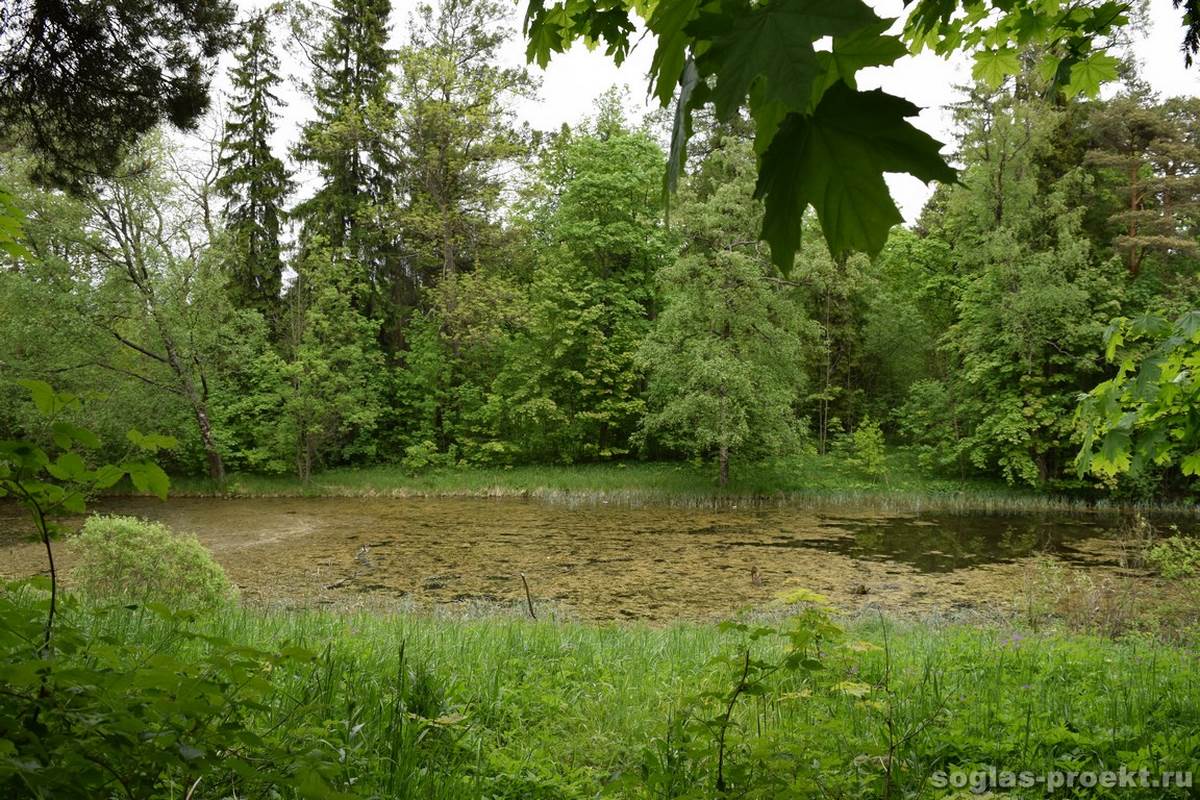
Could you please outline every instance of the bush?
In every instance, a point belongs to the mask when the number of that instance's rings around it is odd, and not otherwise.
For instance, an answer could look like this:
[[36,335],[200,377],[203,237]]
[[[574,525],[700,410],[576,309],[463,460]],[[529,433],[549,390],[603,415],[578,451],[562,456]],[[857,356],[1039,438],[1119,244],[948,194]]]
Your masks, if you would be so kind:
[[402,468],[411,475],[416,475],[434,469],[439,469],[453,466],[455,461],[454,453],[443,453],[439,452],[436,444],[428,439],[404,448],[405,455],[401,462]]
[[223,570],[194,536],[175,534],[166,525],[130,517],[96,515],[88,519],[73,542],[79,561],[72,573],[73,583],[83,591],[97,598],[116,598],[138,602],[159,602],[177,607],[212,608],[236,599],[236,591]]
[[883,477],[886,471],[886,453],[883,433],[878,423],[867,417],[855,429],[852,436],[854,456],[853,461],[872,479]]
[[[294,695],[286,688],[312,675],[317,657],[295,646],[275,653],[192,631],[192,613],[153,607],[138,624],[170,632],[171,649],[163,649],[161,636],[145,642],[127,641],[77,624],[97,621],[66,596],[51,651],[36,656],[30,642],[39,642],[47,608],[45,593],[28,585],[0,585],[0,673],[4,689],[0,703],[0,797],[75,800],[121,798],[321,798],[346,797],[333,789],[345,767],[327,729],[312,719],[331,718],[338,712]],[[110,611],[115,616],[143,613],[117,608]]]
[[1174,535],[1156,542],[1146,554],[1146,562],[1164,577],[1169,579],[1193,577],[1200,574],[1200,541],[1179,535]]

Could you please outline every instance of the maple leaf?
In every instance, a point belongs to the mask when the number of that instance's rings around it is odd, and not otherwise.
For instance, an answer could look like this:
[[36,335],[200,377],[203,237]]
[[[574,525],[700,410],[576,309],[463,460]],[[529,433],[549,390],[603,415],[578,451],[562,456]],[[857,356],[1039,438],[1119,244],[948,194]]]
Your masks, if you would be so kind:
[[770,244],[774,262],[785,272],[790,269],[801,239],[800,221],[808,204],[814,206],[831,253],[838,257],[853,249],[875,254],[881,250],[893,225],[903,221],[883,179],[886,172],[906,172],[924,181],[956,182],[956,173],[939,154],[942,144],[906,121],[920,110],[912,103],[879,90],[858,92],[839,81],[828,90],[812,114],[788,114],[762,158],[756,196],[765,200],[763,238]]
[[1117,58],[1101,53],[1094,53],[1071,64],[1069,81],[1066,88],[1067,94],[1071,96],[1083,95],[1091,97],[1098,95],[1101,84],[1117,78],[1120,62]]
[[823,76],[825,67],[812,45],[823,36],[843,36],[880,22],[880,18],[861,0],[773,0],[754,9],[747,5],[729,9],[733,17],[702,16],[688,26],[689,33],[704,35],[714,33],[711,47],[702,54],[697,54],[697,65],[702,75],[717,75],[713,96],[718,115],[724,119],[730,118],[744,102],[752,86],[760,77],[765,79],[768,98],[785,103],[792,110],[805,111],[811,106],[814,83]]
[[1020,71],[1020,61],[1016,48],[1007,47],[982,50],[975,54],[972,76],[992,89],[1001,85],[1007,76],[1015,74]]
[[684,71],[689,37],[685,31],[685,26],[697,12],[699,0],[662,0],[655,7],[648,21],[648,28],[658,32],[658,45],[652,58],[649,74],[652,80],[651,91],[664,106],[669,103]]

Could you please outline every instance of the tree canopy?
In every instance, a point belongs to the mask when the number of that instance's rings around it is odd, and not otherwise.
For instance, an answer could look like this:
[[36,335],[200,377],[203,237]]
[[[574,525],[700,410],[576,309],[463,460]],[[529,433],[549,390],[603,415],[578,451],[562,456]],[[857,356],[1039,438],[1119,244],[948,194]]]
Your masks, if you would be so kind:
[[14,0],[0,9],[0,141],[24,143],[36,156],[35,173],[50,183],[75,187],[93,177],[109,175],[119,166],[129,146],[164,120],[179,128],[190,128],[208,108],[211,72],[218,54],[233,42],[234,6],[229,0],[123,0],[119,2],[91,3],[74,0]]
[[[674,97],[676,110],[666,189],[674,188],[692,129],[692,114],[710,104],[723,122],[746,108],[754,123],[755,150],[760,156],[756,195],[766,204],[761,237],[770,244],[775,263],[787,271],[801,241],[800,226],[805,208],[814,208],[828,246],[837,257],[853,249],[877,255],[900,215],[882,177],[885,172],[907,172],[925,181],[954,182],[957,176],[939,152],[942,146],[906,121],[919,110],[906,100],[878,91],[859,91],[855,77],[862,68],[890,65],[911,49],[930,48],[943,55],[961,51],[973,54],[976,78],[992,86],[1025,68],[1021,59],[1031,54],[1048,93],[1095,95],[1101,83],[1116,78],[1118,60],[1106,51],[1130,20],[1131,4],[1108,0],[1083,3],[973,0],[919,0],[911,5],[901,38],[888,32],[894,26],[860,0],[832,4],[816,0],[714,0],[666,0],[646,6],[614,0],[530,0],[525,21],[528,58],[543,66],[578,40],[600,43],[618,64],[625,58],[640,27],[658,39],[649,73],[649,93],[667,107]],[[1188,9],[1185,51],[1195,53],[1197,20]],[[826,36],[832,40],[828,50],[815,47]]]

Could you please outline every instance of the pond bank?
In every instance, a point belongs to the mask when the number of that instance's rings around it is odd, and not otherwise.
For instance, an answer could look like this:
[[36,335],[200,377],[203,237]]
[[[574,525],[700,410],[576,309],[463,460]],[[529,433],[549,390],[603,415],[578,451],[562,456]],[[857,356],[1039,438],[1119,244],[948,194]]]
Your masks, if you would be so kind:
[[560,466],[474,467],[435,470],[414,474],[396,466],[335,469],[319,473],[306,483],[289,476],[233,474],[222,489],[203,478],[173,477],[171,495],[191,497],[458,497],[525,498],[566,505],[667,506],[685,508],[726,508],[743,505],[818,508],[853,506],[883,511],[912,512],[928,511],[1001,513],[1148,510],[1194,515],[1200,507],[1189,503],[1130,505],[1072,496],[1039,493],[984,479],[951,480],[927,475],[908,452],[894,451],[888,455],[884,477],[872,478],[841,457],[810,455],[783,462],[741,465],[734,472],[729,487],[718,488],[712,468],[685,462],[652,463],[638,462]]

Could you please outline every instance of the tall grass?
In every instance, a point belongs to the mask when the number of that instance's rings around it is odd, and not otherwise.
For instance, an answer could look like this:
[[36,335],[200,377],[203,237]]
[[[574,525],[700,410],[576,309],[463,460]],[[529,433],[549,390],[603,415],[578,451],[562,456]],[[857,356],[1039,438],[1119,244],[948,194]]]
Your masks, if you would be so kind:
[[[746,641],[710,626],[679,625],[664,629],[585,625],[505,619],[459,620],[413,615],[266,612],[240,609],[201,622],[208,633],[261,647],[302,646],[320,654],[310,672],[279,679],[279,691],[338,712],[312,722],[327,733],[312,745],[343,748],[347,782],[356,796],[400,798],[543,798],[642,797],[639,772],[686,699],[705,689],[721,693],[731,685],[727,671],[709,664],[713,657],[746,646]],[[817,747],[830,784],[868,786],[890,746],[888,730],[914,731],[895,752],[900,790],[922,794],[931,770],[954,764],[992,764],[1013,769],[1096,768],[1140,759],[1155,768],[1200,769],[1200,666],[1196,652],[1142,641],[1112,641],[1083,636],[1026,633],[1002,627],[975,627],[866,620],[850,623],[850,634],[887,647],[886,651],[829,653],[827,682],[852,681],[872,687],[868,696],[831,693],[808,698],[787,690],[740,705],[734,720],[742,732],[778,747]],[[124,610],[88,618],[93,631],[167,650],[178,645],[171,632],[151,617]],[[815,785],[794,796],[822,796]],[[711,788],[696,784],[697,796],[710,796]]]
[[[659,505],[699,508],[784,505],[806,507],[855,506],[884,511],[912,512],[929,511],[970,513],[1067,512],[1117,510],[1126,506],[1100,500],[1033,492],[982,479],[949,480],[924,473],[909,452],[894,451],[888,455],[885,478],[872,478],[841,457],[810,455],[778,462],[736,465],[730,485],[718,488],[712,468],[690,463],[629,463],[501,468],[466,467],[411,474],[394,465],[325,471],[306,484],[290,477],[236,474],[222,490],[203,479],[183,477],[173,479],[173,495],[425,497],[448,496],[519,497],[569,505]],[[1195,504],[1181,503],[1142,507],[1179,513],[1195,513]]]

